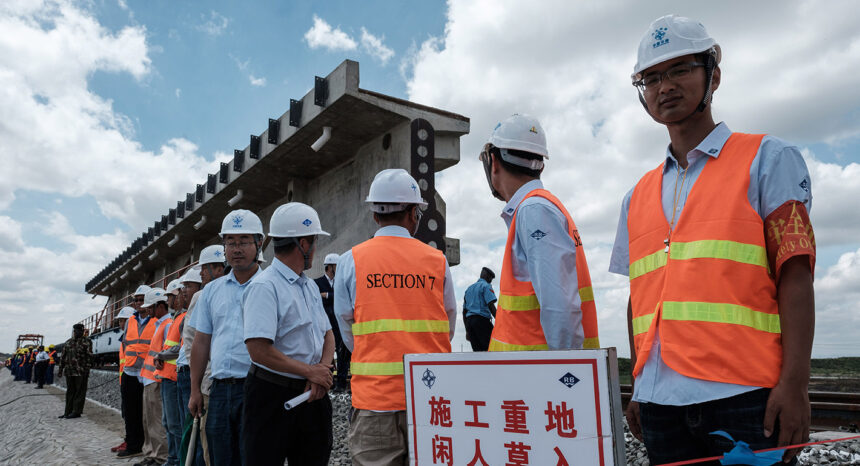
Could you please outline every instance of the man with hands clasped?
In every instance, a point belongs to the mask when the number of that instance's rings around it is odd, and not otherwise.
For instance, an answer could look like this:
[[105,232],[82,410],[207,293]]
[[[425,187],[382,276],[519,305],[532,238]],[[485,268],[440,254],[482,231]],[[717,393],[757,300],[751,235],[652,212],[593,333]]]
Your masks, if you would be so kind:
[[[322,230],[317,212],[305,204],[294,202],[279,206],[271,217],[269,234],[273,241],[275,256],[271,265],[248,286],[243,297],[244,338],[252,364],[246,380],[242,434],[246,464],[283,464],[286,458],[290,464],[313,465],[327,465],[332,447],[332,407],[327,392],[333,382],[331,364],[335,347],[335,342],[330,323],[324,310],[318,285],[303,272],[311,267],[315,250],[315,240],[318,235],[330,235]],[[308,401],[287,411],[283,403],[307,391],[311,392]]]

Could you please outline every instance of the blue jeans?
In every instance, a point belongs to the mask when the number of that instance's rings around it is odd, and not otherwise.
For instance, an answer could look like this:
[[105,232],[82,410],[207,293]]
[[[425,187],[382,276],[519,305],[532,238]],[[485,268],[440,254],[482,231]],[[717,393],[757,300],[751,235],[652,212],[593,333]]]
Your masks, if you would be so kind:
[[178,405],[179,401],[177,382],[167,379],[163,379],[161,383],[161,390],[163,407],[162,412],[162,418],[164,427],[167,434],[168,446],[168,456],[165,464],[169,466],[179,465],[179,453],[181,444],[183,419]]
[[[745,441],[753,451],[777,447],[779,432],[778,424],[770,438],[764,437],[763,428],[765,411],[770,389],[760,389],[727,398],[703,403],[684,406],[674,406],[645,403],[640,403],[640,420],[650,464],[660,464],[721,455],[732,449],[734,445],[724,437],[709,435],[710,432],[721,430],[730,434],[735,441]],[[700,464],[720,465],[718,461]],[[791,464],[796,464],[795,458]]]
[[244,455],[241,434],[244,391],[244,382],[226,383],[214,378],[209,397],[209,404],[206,425],[206,433],[212,466],[241,466]]

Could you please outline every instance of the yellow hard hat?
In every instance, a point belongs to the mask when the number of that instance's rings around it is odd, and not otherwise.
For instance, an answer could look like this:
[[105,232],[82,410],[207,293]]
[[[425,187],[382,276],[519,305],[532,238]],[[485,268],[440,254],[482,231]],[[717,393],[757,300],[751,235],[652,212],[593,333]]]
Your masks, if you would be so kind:
[[52,344],[47,347],[50,349],[52,349],[56,346]]

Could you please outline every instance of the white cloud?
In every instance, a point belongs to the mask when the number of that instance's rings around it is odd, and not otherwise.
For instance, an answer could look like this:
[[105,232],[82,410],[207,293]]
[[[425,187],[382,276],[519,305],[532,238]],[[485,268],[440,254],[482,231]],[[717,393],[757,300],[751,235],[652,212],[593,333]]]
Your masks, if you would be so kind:
[[243,61],[231,54],[229,54],[230,57],[234,62],[237,66],[239,70],[246,74],[250,84],[256,87],[261,87],[265,86],[267,81],[265,77],[259,78],[255,76],[249,72],[250,66],[250,59]]
[[196,29],[209,35],[215,37],[221,35],[227,28],[230,22],[229,18],[225,17],[212,9],[208,17],[205,15],[201,15],[201,19],[202,23],[197,25]]
[[356,50],[357,44],[349,35],[338,28],[333,28],[324,20],[315,15],[313,17],[313,26],[305,33],[304,38],[308,45],[311,49],[324,48],[330,51],[341,51]]
[[175,91],[175,95],[177,99],[181,97],[181,90],[180,88],[176,88]]
[[380,38],[375,36],[362,27],[361,30],[361,44],[364,51],[380,61],[384,66],[395,55],[394,51],[390,48],[384,45],[384,36]]
[[258,78],[252,75],[249,75],[249,81],[251,85],[259,87],[262,87],[266,85],[266,78]]
[[[437,187],[447,202],[448,235],[460,238],[462,265],[453,270],[459,293],[475,280],[480,266],[488,265],[499,271],[506,229],[498,215],[503,205],[491,197],[476,155],[496,123],[514,112],[538,116],[547,134],[550,155],[543,181],[569,208],[582,235],[597,299],[602,344],[627,352],[626,316],[627,280],[606,272],[622,198],[640,176],[660,162],[669,138],[665,129],[652,121],[641,108],[629,79],[639,41],[652,20],[679,7],[670,1],[581,4],[558,0],[541,3],[541,8],[514,1],[449,1],[445,35],[427,39],[402,60],[409,100],[470,116],[472,133],[461,139],[461,162],[437,177]],[[714,117],[738,131],[771,133],[801,145],[857,143],[860,93],[850,70],[860,68],[860,32],[854,24],[854,6],[849,2],[814,4],[799,1],[747,3],[742,17],[716,4],[686,3],[678,13],[701,20],[723,46],[722,83],[715,96]],[[848,215],[848,200],[860,197],[860,166],[855,155],[852,163],[823,163],[805,149],[814,186],[813,218],[819,245],[856,245],[860,223],[858,215]],[[849,318],[855,314],[856,300],[832,300],[830,315]],[[836,318],[819,322],[819,335],[844,331]],[[860,330],[845,333],[859,341]],[[783,27],[787,24],[804,24],[802,29]]]

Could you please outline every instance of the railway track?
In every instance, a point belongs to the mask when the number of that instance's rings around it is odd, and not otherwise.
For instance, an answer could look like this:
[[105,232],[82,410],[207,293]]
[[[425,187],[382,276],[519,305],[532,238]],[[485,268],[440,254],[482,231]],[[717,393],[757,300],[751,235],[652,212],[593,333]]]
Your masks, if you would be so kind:
[[[828,431],[839,430],[855,432],[860,431],[860,393],[829,392],[819,391],[810,391],[809,396],[812,414],[811,431]],[[625,408],[632,395],[632,385],[621,384],[621,392],[622,404]]]

